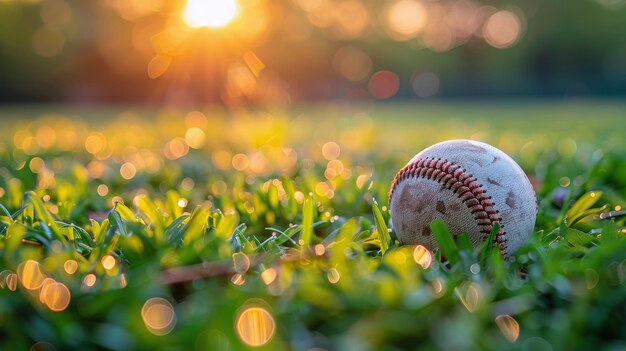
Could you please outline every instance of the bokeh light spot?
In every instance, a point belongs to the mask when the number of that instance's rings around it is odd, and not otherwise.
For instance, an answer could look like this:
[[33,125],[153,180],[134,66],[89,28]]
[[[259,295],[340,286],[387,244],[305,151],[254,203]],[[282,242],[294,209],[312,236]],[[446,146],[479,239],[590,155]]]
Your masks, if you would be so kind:
[[233,168],[239,171],[243,171],[243,170],[247,169],[250,163],[248,156],[244,154],[239,153],[239,154],[234,155],[232,159],[232,164]]
[[335,9],[336,21],[336,27],[335,27],[338,37],[345,39],[351,39],[359,37],[364,31],[368,23],[369,17],[367,9],[361,1],[353,0],[345,0],[338,3]]
[[335,284],[339,282],[340,278],[340,274],[336,268],[330,268],[327,273],[327,277],[328,281],[332,284]]
[[205,143],[205,138],[206,136],[203,130],[197,127],[192,127],[187,130],[185,134],[185,140],[190,147],[194,149],[199,149],[203,147]]
[[107,195],[109,191],[109,189],[107,185],[105,184],[99,184],[96,190],[98,194],[98,195],[103,197]]
[[460,300],[464,306],[469,312],[473,312],[477,310],[482,304],[484,297],[481,289],[479,285],[473,282],[466,282],[459,287],[455,288],[455,292]]
[[439,77],[435,74],[431,72],[423,72],[418,75],[413,79],[412,86],[414,92],[418,97],[425,98],[430,97],[434,95],[439,91],[440,85]]
[[94,132],[89,134],[85,140],[84,146],[87,151],[92,154],[96,154],[103,151],[107,144],[106,138],[103,133],[98,132]]
[[237,334],[244,343],[250,346],[258,347],[267,344],[273,336],[275,332],[275,321],[269,312],[265,309],[261,307],[248,307],[239,314],[236,321],[236,330]]
[[121,166],[120,170],[120,174],[124,179],[129,180],[135,177],[136,173],[136,167],[132,164],[133,163],[127,162]]
[[244,284],[245,282],[245,276],[241,274],[237,273],[238,274],[234,274],[231,278],[231,282],[235,285],[240,286]]
[[65,310],[68,306],[70,302],[71,296],[70,292],[67,286],[59,282],[47,284],[45,289],[42,293],[42,298],[43,302],[47,305],[50,310],[57,312]]
[[77,261],[71,259],[64,262],[64,269],[67,274],[73,274],[77,271],[78,267],[78,265]]
[[387,99],[393,97],[397,92],[399,88],[399,77],[394,73],[390,71],[382,70],[384,71],[379,71],[372,75],[369,82],[369,90],[372,96],[378,99]]
[[261,273],[261,277],[265,284],[269,285],[273,282],[274,282],[277,277],[277,273],[276,269],[272,268],[267,269]]
[[522,28],[520,19],[514,12],[503,10],[505,11],[499,11],[490,16],[486,22],[483,31],[484,38],[490,45],[496,48],[506,48],[514,44],[520,37]]
[[30,351],[57,351],[56,347],[52,344],[48,342],[39,341],[34,344],[33,344],[29,350]]
[[424,27],[427,21],[427,12],[425,6],[416,0],[400,0],[393,4],[388,10],[386,19],[388,28],[391,32],[389,33],[392,38],[398,40],[408,40],[414,38]]
[[314,251],[316,255],[317,256],[321,256],[325,254],[326,250],[324,245],[322,244],[316,244],[314,247]]
[[165,335],[171,332],[176,323],[176,317],[175,312],[170,302],[162,298],[150,298],[143,305],[141,312],[144,323],[147,329],[152,333],[156,335]]
[[242,274],[246,272],[247,272],[250,267],[251,263],[249,258],[245,253],[239,252],[240,253],[235,253],[232,255],[233,263],[234,268],[235,272]]
[[353,46],[347,46],[339,49],[334,55],[333,62],[334,68],[344,77],[350,81],[355,82],[365,79],[371,72],[373,64],[370,56],[360,49]]
[[97,280],[97,278],[95,274],[91,273],[84,276],[82,284],[83,288],[90,288],[94,286]]
[[45,299],[47,295],[47,288],[52,284],[56,283],[56,280],[55,280],[51,278],[45,278],[43,282],[39,291],[39,298],[40,302],[45,304]]
[[326,142],[322,147],[322,154],[325,159],[329,160],[333,160],[339,157],[341,150],[340,146],[337,143],[333,142]]
[[38,157],[33,157],[35,158],[32,158],[29,164],[29,166],[30,170],[34,173],[38,173],[42,171],[44,169],[45,165],[45,163],[42,158]]
[[496,324],[502,333],[507,339],[508,341],[512,343],[518,339],[520,331],[520,327],[518,322],[512,317],[508,315],[498,315],[495,319]]
[[6,286],[9,290],[14,291],[17,289],[18,276],[14,273],[11,273],[6,276]]
[[413,248],[412,253],[413,251],[413,257],[414,261],[425,269],[429,268],[432,263],[432,254],[427,248],[422,245],[418,245]]
[[105,270],[109,270],[113,269],[116,265],[117,262],[115,258],[111,255],[106,255],[102,257],[101,262],[102,265]]
[[189,152],[189,146],[186,140],[182,138],[175,138],[167,142],[164,146],[164,153],[165,157],[171,160],[175,160],[184,156]]
[[45,277],[41,270],[41,265],[37,261],[31,260],[27,260],[19,265],[17,270],[17,274],[21,283],[25,288],[30,290],[39,289],[44,281]]

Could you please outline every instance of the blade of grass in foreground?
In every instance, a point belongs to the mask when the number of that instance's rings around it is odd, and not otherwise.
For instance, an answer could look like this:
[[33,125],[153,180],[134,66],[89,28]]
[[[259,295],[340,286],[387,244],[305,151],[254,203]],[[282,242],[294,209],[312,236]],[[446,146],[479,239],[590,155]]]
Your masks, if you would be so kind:
[[598,214],[603,211],[595,211],[587,212],[600,198],[604,192],[598,191],[590,191],[580,197],[571,207],[566,213],[562,220],[565,223],[569,226],[571,226],[588,215]]
[[490,256],[494,248],[495,244],[496,237],[500,230],[500,226],[499,222],[494,222],[490,233],[487,239],[483,244],[480,260],[483,267]]
[[442,220],[436,220],[432,222],[431,226],[433,234],[436,240],[439,244],[440,249],[442,253],[450,263],[452,265],[453,265],[460,260],[458,249],[446,225]]
[[302,233],[301,237],[304,247],[310,246],[312,240],[313,232],[313,221],[314,213],[313,200],[310,196],[304,199],[303,210]]
[[381,253],[384,255],[389,248],[391,243],[391,240],[388,229],[381,212],[376,201],[375,200],[372,206],[373,211],[376,230],[378,234],[380,241]]

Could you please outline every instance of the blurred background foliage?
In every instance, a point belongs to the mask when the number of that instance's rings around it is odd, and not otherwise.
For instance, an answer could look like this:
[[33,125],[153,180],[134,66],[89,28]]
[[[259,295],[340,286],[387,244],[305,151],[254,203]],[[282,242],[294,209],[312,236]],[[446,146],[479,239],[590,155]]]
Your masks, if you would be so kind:
[[352,0],[239,0],[234,20],[219,27],[204,27],[185,12],[193,1],[161,0],[2,0],[0,4],[0,81],[0,101],[54,101],[93,102],[128,101],[178,104],[210,101],[230,104],[257,103],[276,105],[311,99],[346,98],[400,98],[548,96],[559,97],[622,96],[626,93],[626,36],[626,3],[622,0],[577,0],[565,2],[558,0],[499,1],[457,0],[398,0],[374,1]]

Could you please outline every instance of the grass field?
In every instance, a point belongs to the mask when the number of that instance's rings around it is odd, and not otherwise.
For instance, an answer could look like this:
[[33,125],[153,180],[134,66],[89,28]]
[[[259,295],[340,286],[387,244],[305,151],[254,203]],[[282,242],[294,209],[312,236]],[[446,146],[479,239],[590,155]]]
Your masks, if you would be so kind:
[[[547,350],[626,349],[626,226],[624,222],[626,202],[626,104],[616,101],[600,103],[581,102],[384,104],[351,106],[340,103],[299,107],[284,111],[225,110],[209,106],[198,111],[128,107],[113,109],[62,106],[8,107],[0,112],[0,350],[145,350],[406,350]],[[539,207],[536,229],[531,241],[506,261],[488,245],[473,249],[462,239],[435,252],[399,245],[393,231],[388,229],[387,197],[392,177],[414,154],[434,142],[456,138],[478,139],[495,145],[513,157],[528,174],[537,192]],[[444,225],[433,225],[437,236],[450,236]]]

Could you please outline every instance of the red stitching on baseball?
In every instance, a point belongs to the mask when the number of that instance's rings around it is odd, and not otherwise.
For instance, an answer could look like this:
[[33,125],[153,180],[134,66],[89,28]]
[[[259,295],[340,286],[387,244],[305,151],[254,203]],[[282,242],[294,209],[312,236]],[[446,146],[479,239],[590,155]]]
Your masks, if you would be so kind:
[[[460,198],[474,216],[474,219],[481,228],[480,233],[486,235],[490,234],[495,222],[501,222],[502,218],[495,215],[499,213],[495,208],[495,203],[491,201],[491,196],[486,196],[486,191],[483,187],[483,185],[478,183],[476,178],[469,174],[458,165],[452,162],[445,160],[430,158],[419,159],[402,168],[395,176],[389,194],[389,202],[391,205],[391,199],[395,190],[400,182],[410,177],[419,177],[424,178],[442,183],[442,188],[446,188],[450,190]],[[496,234],[495,243],[499,248],[503,255],[507,256],[507,246],[506,231],[503,230],[504,225],[500,225],[500,232]]]

